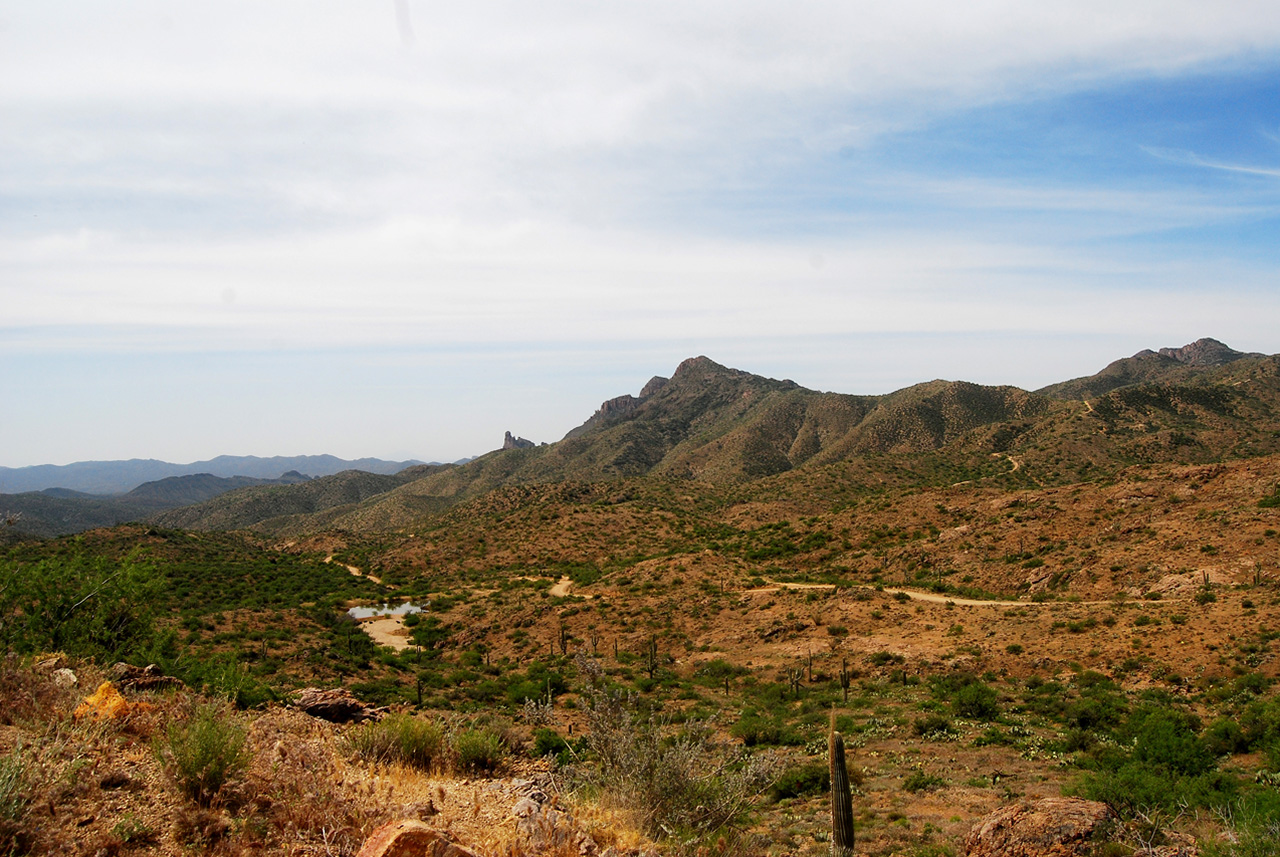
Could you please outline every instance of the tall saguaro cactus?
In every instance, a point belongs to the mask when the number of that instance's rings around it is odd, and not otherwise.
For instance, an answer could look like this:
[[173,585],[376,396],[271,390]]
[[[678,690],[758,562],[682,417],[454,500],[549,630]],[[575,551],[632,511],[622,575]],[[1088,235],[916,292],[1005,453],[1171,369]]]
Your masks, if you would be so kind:
[[847,771],[843,738],[835,728],[835,715],[833,710],[831,717],[828,746],[830,773],[832,809],[832,833],[830,847],[830,857],[854,857],[854,832],[851,788]]

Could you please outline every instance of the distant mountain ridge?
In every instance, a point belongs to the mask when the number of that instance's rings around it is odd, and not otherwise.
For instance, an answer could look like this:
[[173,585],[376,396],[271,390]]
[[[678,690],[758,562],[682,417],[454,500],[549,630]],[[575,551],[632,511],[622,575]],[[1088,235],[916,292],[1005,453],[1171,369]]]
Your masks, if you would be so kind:
[[346,460],[329,455],[260,457],[223,455],[206,461],[178,464],[151,459],[136,459],[117,461],[87,461],[64,465],[40,465],[18,468],[0,467],[0,494],[15,494],[52,488],[61,488],[96,495],[124,494],[145,483],[155,482],[170,477],[204,474],[225,478],[241,476],[272,480],[287,472],[293,471],[310,476],[323,476],[353,469],[374,473],[389,474],[425,463],[417,460],[391,461],[374,458]]
[[936,379],[881,396],[826,393],[720,365],[704,356],[683,361],[669,379],[656,376],[635,395],[607,399],[589,419],[553,444],[522,444],[508,432],[504,448],[456,465],[417,466],[389,476],[350,471],[294,485],[246,487],[149,518],[160,525],[197,530],[249,528],[288,538],[334,529],[365,533],[419,529],[456,508],[555,484],[567,491],[601,492],[603,483],[636,480],[683,482],[747,498],[763,492],[798,490],[814,478],[867,486],[946,486],[986,480],[1044,486],[1099,478],[1138,463],[1200,463],[1280,453],[1280,357],[1238,352],[1215,340],[1203,339],[1182,347],[1143,352],[1112,363],[1096,374],[1034,391]]
[[103,496],[59,488],[13,494],[0,494],[0,508],[6,516],[15,516],[15,529],[28,535],[51,536],[144,519],[166,509],[200,504],[227,492],[243,488],[276,485],[291,485],[309,481],[310,477],[291,471],[276,479],[268,480],[245,476],[219,477],[207,473],[170,477],[141,485],[126,494]]
[[1074,399],[1097,397],[1120,388],[1146,382],[1185,382],[1208,370],[1221,367],[1246,358],[1264,358],[1264,354],[1239,352],[1212,338],[1203,338],[1179,348],[1162,348],[1158,351],[1142,350],[1130,357],[1114,361],[1096,374],[1051,385],[1040,389],[1037,393],[1055,398]]

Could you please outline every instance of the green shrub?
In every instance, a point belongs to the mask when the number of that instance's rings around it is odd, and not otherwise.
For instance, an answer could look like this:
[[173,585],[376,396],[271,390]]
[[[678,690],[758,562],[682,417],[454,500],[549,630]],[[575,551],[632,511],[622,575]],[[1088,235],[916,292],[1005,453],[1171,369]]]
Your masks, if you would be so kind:
[[1014,742],[1012,737],[995,726],[990,726],[980,735],[974,741],[974,746],[978,747],[998,745],[1012,745]]
[[487,730],[465,730],[454,735],[451,742],[458,770],[469,774],[486,773],[494,771],[500,766],[505,756],[505,751],[499,738],[495,733]]
[[229,781],[248,767],[251,758],[245,747],[245,730],[223,706],[214,704],[198,706],[188,720],[170,723],[157,748],[158,755],[184,795],[202,806],[208,806],[216,800],[221,790]]
[[21,849],[19,840],[24,830],[24,820],[29,802],[24,765],[20,749],[0,758],[0,853],[20,853]]
[[732,735],[742,741],[744,746],[750,747],[771,745],[778,746],[804,744],[803,738],[778,718],[770,718],[746,714],[730,730]]
[[680,835],[694,841],[707,838],[740,821],[752,797],[769,787],[775,777],[771,758],[747,755],[742,749],[717,742],[715,730],[703,723],[688,722],[680,732],[671,733],[669,721],[653,716],[637,716],[632,698],[602,689],[596,679],[588,688],[583,700],[589,728],[586,740],[592,763],[577,770],[576,775],[618,805],[635,812],[643,829],[653,837]]
[[1204,842],[1201,853],[1206,857],[1273,857],[1276,853],[1276,843],[1280,841],[1280,791],[1269,790],[1255,793],[1228,803],[1217,810],[1223,821],[1227,836]]
[[564,765],[568,763],[572,755],[570,744],[554,730],[544,727],[540,727],[534,730],[534,741],[530,754],[532,758],[541,759],[548,757],[553,757],[558,765]]
[[1182,776],[1195,776],[1208,772],[1214,765],[1214,757],[1196,734],[1195,718],[1162,708],[1146,713],[1139,713],[1133,752],[1134,758]]
[[26,785],[22,760],[16,749],[10,754],[0,758],[0,821],[18,822],[25,810],[27,801],[25,793]]
[[903,789],[910,792],[931,791],[946,785],[945,779],[939,776],[926,773],[922,770],[918,769],[911,772],[903,781]]
[[995,690],[980,682],[975,682],[958,689],[951,701],[952,710],[959,716],[976,720],[989,721],[995,719],[999,714],[998,694]]
[[954,726],[949,718],[941,714],[929,714],[922,718],[915,720],[912,725],[916,735],[925,738],[944,738],[949,737],[955,733]]
[[381,764],[397,763],[428,771],[440,757],[444,742],[442,729],[438,724],[409,714],[390,714],[377,722],[367,722],[351,733],[347,739],[347,748],[356,756],[370,763]]
[[822,793],[830,790],[830,766],[824,762],[810,762],[785,770],[770,787],[768,792],[772,800],[776,801],[807,794]]
[[1246,752],[1249,748],[1249,743],[1242,728],[1234,719],[1221,718],[1211,723],[1205,731],[1204,740],[1206,747],[1211,754],[1218,756]]

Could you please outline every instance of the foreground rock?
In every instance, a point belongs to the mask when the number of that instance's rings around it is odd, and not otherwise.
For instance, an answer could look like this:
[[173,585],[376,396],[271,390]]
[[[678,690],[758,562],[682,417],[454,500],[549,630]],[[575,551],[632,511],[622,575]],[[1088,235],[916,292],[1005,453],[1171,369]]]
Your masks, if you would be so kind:
[[1112,809],[1103,803],[1072,798],[1046,798],[1030,804],[1016,804],[1000,808],[975,823],[965,842],[965,857],[1089,857],[1097,843],[1108,841],[1117,830],[1118,818]]
[[298,691],[293,700],[294,706],[308,715],[334,723],[358,722],[370,719],[375,719],[381,714],[381,710],[367,705],[343,689],[325,689],[312,687]]
[[388,823],[374,831],[359,851],[356,857],[479,857],[475,852],[449,840],[443,833],[417,820],[406,819]]

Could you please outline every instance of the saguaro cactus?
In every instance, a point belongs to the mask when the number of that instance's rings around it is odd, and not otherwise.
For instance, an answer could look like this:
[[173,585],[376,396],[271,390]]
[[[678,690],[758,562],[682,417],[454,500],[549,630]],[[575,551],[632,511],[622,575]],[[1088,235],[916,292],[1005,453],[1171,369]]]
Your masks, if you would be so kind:
[[854,857],[854,832],[851,788],[847,771],[843,738],[835,728],[835,715],[833,710],[831,717],[828,745],[831,787],[832,815],[832,833],[830,845],[830,857]]

